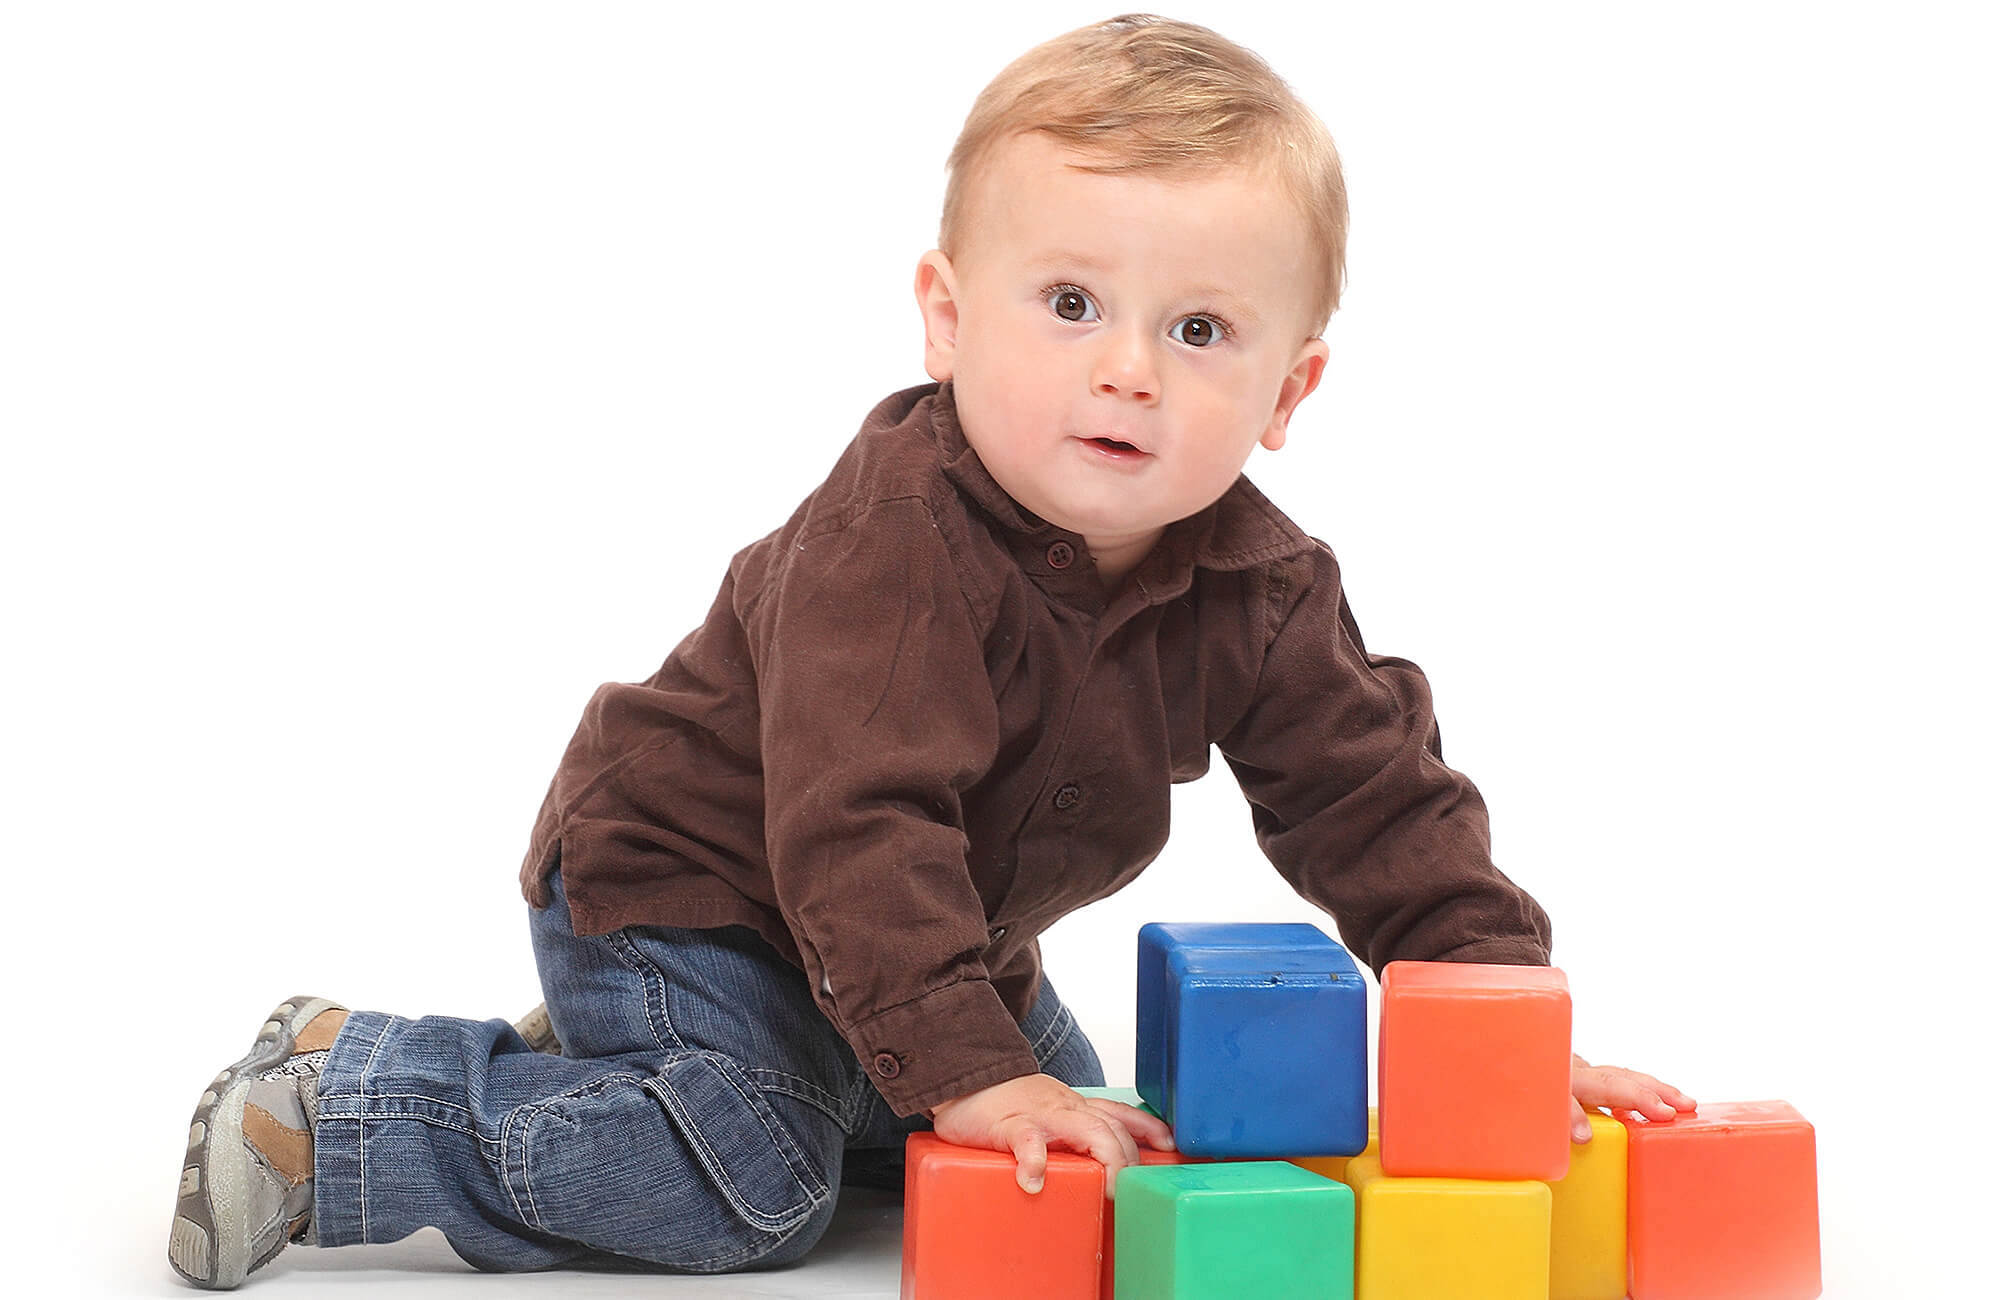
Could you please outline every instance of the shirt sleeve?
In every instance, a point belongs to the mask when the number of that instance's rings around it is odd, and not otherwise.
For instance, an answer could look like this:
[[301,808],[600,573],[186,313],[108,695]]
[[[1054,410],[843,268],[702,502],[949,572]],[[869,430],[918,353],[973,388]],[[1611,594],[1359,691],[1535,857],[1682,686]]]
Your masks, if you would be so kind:
[[982,957],[988,944],[985,910],[970,876],[961,799],[997,758],[999,724],[978,632],[948,552],[925,502],[901,498],[878,502],[843,527],[804,531],[776,561],[745,621],[756,663],[765,776],[766,844],[778,904],[800,950],[814,994],[898,1115],[908,1115],[1003,1080],[1037,1072],[1037,1059],[991,982]]
[[1345,944],[1378,974],[1392,959],[1453,960],[1507,964],[1548,964],[1552,930],[1544,909],[1492,864],[1487,808],[1472,782],[1444,764],[1428,681],[1413,662],[1366,652],[1329,549],[1316,541],[1308,575],[1275,578],[1269,608],[1278,620],[1249,709],[1219,744],[1250,804],[1258,844],[1290,885],[1334,917]]

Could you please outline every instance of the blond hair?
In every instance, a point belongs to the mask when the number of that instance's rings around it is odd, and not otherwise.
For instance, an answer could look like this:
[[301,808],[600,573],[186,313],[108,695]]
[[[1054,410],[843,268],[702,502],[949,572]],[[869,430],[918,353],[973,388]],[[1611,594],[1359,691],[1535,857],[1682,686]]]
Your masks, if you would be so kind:
[[995,146],[1018,134],[1039,131],[1097,161],[1080,167],[1100,174],[1144,170],[1186,173],[1237,165],[1262,170],[1274,178],[1299,210],[1317,258],[1312,335],[1321,334],[1338,305],[1344,283],[1348,204],[1339,159],[1327,128],[1258,55],[1200,26],[1144,14],[1128,14],[1065,34],[1030,50],[1003,69],[977,97],[950,156],[938,247],[954,260],[967,233],[973,186]]

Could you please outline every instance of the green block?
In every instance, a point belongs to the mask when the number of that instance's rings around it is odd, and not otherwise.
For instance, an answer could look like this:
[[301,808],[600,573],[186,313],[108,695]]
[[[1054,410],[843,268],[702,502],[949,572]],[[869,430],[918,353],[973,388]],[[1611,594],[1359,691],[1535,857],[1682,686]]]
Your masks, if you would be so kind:
[[1113,1100],[1126,1103],[1144,1111],[1156,1118],[1160,1118],[1159,1112],[1151,1105],[1145,1101],[1135,1088],[1105,1087],[1080,1087],[1073,1090],[1085,1097]]
[[1245,1300],[1249,1297],[1284,1297],[1288,1300],[1352,1300],[1355,1219],[1352,1189],[1285,1161],[1237,1162],[1125,1167],[1116,1182],[1115,1300]]

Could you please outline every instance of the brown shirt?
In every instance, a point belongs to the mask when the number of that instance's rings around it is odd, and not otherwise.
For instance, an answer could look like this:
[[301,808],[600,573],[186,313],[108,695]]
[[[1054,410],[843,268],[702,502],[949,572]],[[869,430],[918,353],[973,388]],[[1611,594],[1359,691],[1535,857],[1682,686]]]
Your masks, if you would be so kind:
[[949,384],[912,387],[880,402],[824,481],[778,530],[735,555],[708,617],[647,681],[598,689],[550,785],[520,877],[538,907],[558,858],[577,931],[598,934],[631,924],[752,927],[806,973],[822,1007],[901,1115],[1038,1069],[1019,1027],[1040,983],[1038,935],[1066,913],[1120,889],[1156,857],[1168,837],[1170,785],[1203,776],[1218,746],[1250,802],[1257,842],[1287,882],[1334,917],[1345,943],[1376,971],[1395,958],[1546,964],[1551,931],[1544,912],[1491,864],[1485,806],[1471,782],[1442,763],[1427,681],[1410,662],[1368,654],[1346,604],[1335,559],[1241,476],[1216,504],[1173,525],[1113,596],[1103,591],[1083,537],[1026,513],[991,477],[959,429]]

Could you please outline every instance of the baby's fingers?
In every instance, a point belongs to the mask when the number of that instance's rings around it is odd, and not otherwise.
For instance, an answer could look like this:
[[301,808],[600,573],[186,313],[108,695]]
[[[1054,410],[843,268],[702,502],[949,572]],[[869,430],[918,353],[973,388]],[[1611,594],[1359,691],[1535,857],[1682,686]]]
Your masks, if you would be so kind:
[[1055,1119],[1066,1145],[1095,1159],[1104,1166],[1107,1195],[1115,1197],[1115,1187],[1118,1171],[1126,1166],[1139,1163],[1140,1155],[1135,1140],[1122,1124],[1091,1109],[1064,1113]]
[[1663,1099],[1680,1111],[1692,1112],[1698,1109],[1695,1100],[1677,1088],[1654,1080],[1654,1083]]
[[1671,1121],[1682,1110],[1692,1111],[1696,1108],[1693,1099],[1649,1075],[1616,1067],[1593,1067],[1576,1071],[1574,1081],[1574,1099],[1585,1106],[1634,1111],[1653,1121]]
[[[1154,1150],[1171,1151],[1175,1149],[1171,1128],[1162,1120],[1146,1111],[1128,1104],[1107,1099],[1091,1099],[1090,1105],[1104,1114],[1118,1126]],[[1132,1158],[1137,1159],[1136,1146]]]
[[1573,1096],[1571,1103],[1571,1133],[1573,1141],[1577,1143],[1587,1143],[1593,1139],[1592,1129],[1582,1104]]
[[1039,1193],[1044,1185],[1047,1163],[1047,1145],[1037,1127],[1023,1117],[1018,1116],[1007,1122],[1005,1138],[1016,1161],[1016,1180],[1023,1191],[1032,1194]]

